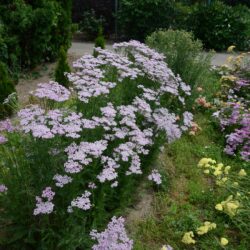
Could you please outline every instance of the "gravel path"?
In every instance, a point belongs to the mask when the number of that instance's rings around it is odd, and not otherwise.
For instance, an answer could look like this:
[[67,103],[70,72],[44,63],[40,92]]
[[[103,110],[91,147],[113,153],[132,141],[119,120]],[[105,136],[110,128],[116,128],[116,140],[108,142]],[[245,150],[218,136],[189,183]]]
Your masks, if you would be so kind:
[[[35,90],[37,86],[38,83],[48,82],[49,81],[53,78],[53,74],[55,66],[55,63],[49,63],[42,67],[43,66],[41,66],[35,69],[33,73],[37,73],[37,77],[34,78],[34,76],[29,78],[21,79],[16,87],[19,98],[20,103],[22,106],[28,103],[29,96],[29,92]],[[83,42],[72,42],[72,45],[68,52],[68,60],[70,65],[72,66],[73,61],[85,54],[91,54],[93,51],[94,44],[93,43]],[[218,53],[213,57],[212,61],[212,65],[219,65],[224,64],[228,55],[229,54]],[[112,44],[107,44],[105,48],[110,49],[112,48]]]

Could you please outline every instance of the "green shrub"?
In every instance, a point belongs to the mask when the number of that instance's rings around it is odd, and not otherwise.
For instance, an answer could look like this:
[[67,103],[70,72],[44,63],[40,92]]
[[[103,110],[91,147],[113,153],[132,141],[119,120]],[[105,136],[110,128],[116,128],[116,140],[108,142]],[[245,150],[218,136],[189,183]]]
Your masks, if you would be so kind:
[[95,47],[99,47],[103,49],[105,48],[105,39],[103,34],[103,30],[101,26],[99,29],[99,32],[97,38],[95,40]]
[[98,35],[99,31],[99,28],[101,25],[102,27],[105,22],[104,18],[101,16],[102,17],[98,17],[93,9],[84,12],[83,16],[83,20],[80,24],[80,27],[81,31],[85,32],[89,39],[93,39]]
[[[105,39],[103,34],[103,30],[101,26],[99,29],[99,32],[97,38],[95,40],[95,48],[99,48],[97,47],[104,49],[105,49],[105,42],[106,44]],[[97,57],[98,56],[98,52],[94,49],[93,56]]]
[[4,35],[5,33],[4,26],[1,22],[0,20],[0,56],[1,60],[7,61],[8,56],[7,47]]
[[9,78],[7,69],[6,65],[1,62],[0,63],[0,119],[4,118],[6,116],[11,114],[12,113],[12,109],[11,108],[8,104],[4,104],[5,99],[12,93],[15,92],[15,88],[13,83],[12,82]]
[[196,37],[202,40],[206,48],[218,50],[225,50],[228,46],[232,45],[236,45],[239,50],[246,50],[250,48],[250,10],[246,7],[241,5],[234,7],[229,6],[217,1],[212,4],[207,6],[200,5],[190,16],[188,21],[190,29],[193,31]]
[[70,67],[67,61],[67,55],[64,48],[62,47],[61,46],[60,50],[58,62],[55,71],[55,81],[64,86],[68,88],[69,86],[69,81],[66,75],[64,74],[67,72],[71,72]]
[[11,68],[31,68],[44,61],[54,60],[58,55],[60,47],[61,46],[69,47],[71,39],[71,1],[65,1],[61,0],[53,1],[47,1],[43,0],[31,1],[13,0],[15,1],[5,1],[0,3],[0,18],[5,27],[4,31],[5,43],[7,47],[7,56],[5,56],[4,61]]
[[175,4],[173,0],[168,1],[162,0],[139,0],[135,1],[131,0],[121,0],[121,6],[120,10],[118,14],[119,24],[119,29],[126,38],[138,39],[139,40],[144,40],[146,36],[154,31],[159,28],[168,28],[173,21],[173,17],[175,10]]
[[146,42],[149,46],[164,54],[166,58],[166,61],[175,74],[179,74],[183,81],[194,87],[208,83],[210,86],[212,75],[210,67],[211,54],[207,54],[203,53],[201,41],[195,39],[193,34],[185,31],[173,30],[161,30],[155,32],[148,37],[147,36]]

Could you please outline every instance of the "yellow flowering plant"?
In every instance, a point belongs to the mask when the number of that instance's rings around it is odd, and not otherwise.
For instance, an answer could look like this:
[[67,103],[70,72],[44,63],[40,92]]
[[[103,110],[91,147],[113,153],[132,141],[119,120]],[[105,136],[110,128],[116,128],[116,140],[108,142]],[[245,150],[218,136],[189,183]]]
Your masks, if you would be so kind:
[[220,239],[220,243],[222,247],[223,245],[223,247],[227,245],[228,245],[229,242],[227,238],[223,237]]
[[217,228],[216,227],[216,224],[214,223],[212,223],[208,221],[204,222],[204,225],[203,225],[199,227],[198,227],[196,231],[198,235],[202,235],[207,233],[213,229]]
[[[219,188],[219,194],[227,198],[214,205],[215,210],[224,214],[228,215],[235,227],[239,229],[242,233],[246,235],[250,233],[250,191],[249,193],[250,186],[247,169],[243,168],[237,171],[233,171],[232,167],[228,165],[224,165],[223,163],[219,163],[215,160],[211,158],[202,158],[198,163],[198,168],[202,169],[204,174],[205,174],[211,178]],[[209,226],[205,224],[197,229],[197,234],[200,235],[207,233],[209,230]],[[220,245],[224,246],[228,244],[228,240],[226,238],[222,238]]]
[[229,215],[231,217],[235,216],[240,206],[240,202],[237,200],[235,198],[234,200],[232,195],[231,195],[224,201],[223,201],[215,206],[215,210],[216,209],[220,211],[222,211]]
[[183,237],[182,240],[183,243],[188,245],[191,244],[195,244],[196,242],[194,239],[194,235],[193,231],[188,231],[190,232],[186,232]]

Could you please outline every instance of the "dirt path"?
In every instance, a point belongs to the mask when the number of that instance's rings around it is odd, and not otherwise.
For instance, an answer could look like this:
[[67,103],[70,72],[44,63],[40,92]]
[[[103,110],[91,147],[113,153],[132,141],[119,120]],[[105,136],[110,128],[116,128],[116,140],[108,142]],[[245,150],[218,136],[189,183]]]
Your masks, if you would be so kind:
[[[27,75],[23,78],[21,78],[16,88],[20,104],[23,106],[28,103],[29,99],[29,93],[37,88],[38,83],[44,83],[48,82],[53,79],[54,70],[56,65],[56,63],[47,63],[47,64],[40,66],[35,69],[28,75]],[[73,63],[73,61],[74,61],[82,56],[82,55],[92,53],[94,45],[93,43],[87,43],[73,42],[71,47],[68,52],[68,61],[71,67]],[[111,49],[111,45],[107,45],[108,50],[110,47]]]

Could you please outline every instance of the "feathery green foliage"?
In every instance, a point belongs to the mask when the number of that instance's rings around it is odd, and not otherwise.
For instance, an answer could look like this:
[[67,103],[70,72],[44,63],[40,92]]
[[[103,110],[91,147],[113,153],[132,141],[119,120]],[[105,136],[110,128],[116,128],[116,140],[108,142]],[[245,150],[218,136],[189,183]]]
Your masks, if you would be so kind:
[[3,103],[6,98],[12,93],[15,92],[15,88],[13,83],[10,79],[8,75],[8,73],[6,65],[1,62],[0,63],[0,119],[6,117],[4,116],[9,115],[12,113],[12,109],[8,105],[4,104]]
[[60,49],[59,56],[57,64],[55,71],[55,81],[64,86],[68,88],[69,86],[69,81],[65,73],[70,72],[71,72],[70,67],[67,61],[67,55],[64,48],[62,46]]

